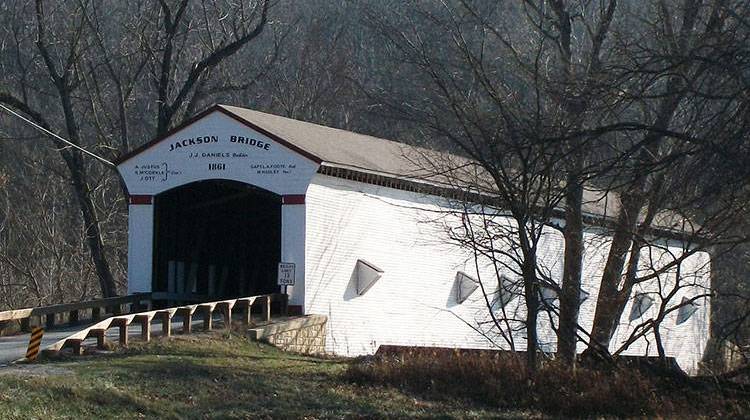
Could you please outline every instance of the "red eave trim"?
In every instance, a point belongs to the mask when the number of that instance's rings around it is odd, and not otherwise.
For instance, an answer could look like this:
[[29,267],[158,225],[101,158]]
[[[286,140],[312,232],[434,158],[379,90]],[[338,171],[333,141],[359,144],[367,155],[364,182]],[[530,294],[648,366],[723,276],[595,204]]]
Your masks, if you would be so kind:
[[214,105],[190,118],[186,120],[163,135],[155,138],[148,142],[132,150],[127,152],[112,161],[117,166],[160,142],[166,138],[172,135],[214,111],[218,110],[218,105]]
[[134,205],[148,205],[152,204],[153,200],[153,196],[149,195],[130,195],[129,198],[129,204]]
[[303,194],[299,195],[283,195],[282,198],[282,205],[298,205],[305,204],[305,196],[306,195]]
[[217,104],[217,110],[234,119],[247,127],[263,134],[287,148],[311,160],[317,164],[323,163],[323,160],[317,156],[285,140],[273,133],[261,127],[247,121],[241,117],[224,108]]
[[117,166],[135,156],[141,153],[165,139],[215,111],[217,111],[237,121],[247,127],[260,133],[265,135],[285,147],[309,159],[318,164],[322,163],[322,159],[311,153],[285,140],[271,132],[245,120],[241,117],[233,113],[220,105],[216,104],[186,120],[163,135],[152,140],[126,153],[115,159],[113,163]]

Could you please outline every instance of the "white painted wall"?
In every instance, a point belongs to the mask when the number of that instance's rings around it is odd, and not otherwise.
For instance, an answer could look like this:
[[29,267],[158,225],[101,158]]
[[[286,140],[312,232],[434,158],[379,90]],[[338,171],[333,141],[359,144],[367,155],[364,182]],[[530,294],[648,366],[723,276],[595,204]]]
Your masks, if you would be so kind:
[[[294,194],[304,194],[311,178],[317,170],[318,164],[308,159],[222,113],[215,111],[118,165],[118,169],[131,195],[154,195],[178,186],[205,179],[224,179],[240,181],[281,195]],[[182,144],[198,137],[215,137],[217,141],[173,148],[176,143]],[[259,147],[230,141],[234,137],[253,138],[269,148]],[[223,164],[223,169],[211,169],[210,164]]]
[[[457,269],[482,279],[490,294],[497,285],[495,270],[481,263],[478,271],[470,253],[457,247],[444,237],[444,228],[437,222],[444,211],[442,199],[320,175],[316,175],[307,192],[305,298],[305,312],[329,316],[327,350],[337,354],[353,356],[372,353],[385,344],[474,348],[509,348],[492,324],[487,323],[489,317],[483,294],[478,290],[463,304],[456,303],[455,276]],[[683,369],[694,372],[708,340],[709,304],[703,299],[702,306],[695,315],[682,325],[673,325],[676,313],[670,314],[662,329],[668,355],[676,357]],[[590,296],[581,307],[581,324],[590,329],[597,297],[597,287],[609,247],[609,238],[594,229],[584,234],[587,242],[583,284]],[[540,259],[558,283],[562,272],[563,241],[560,234],[551,229],[545,233],[540,246]],[[708,255],[699,252],[682,263],[683,276],[688,275],[697,285],[680,291],[672,301],[678,303],[683,295],[701,293],[708,284]],[[354,271],[357,259],[364,259],[384,270],[384,276],[362,296],[356,295]],[[545,316],[540,315],[540,343],[545,349],[554,350],[555,337]],[[656,355],[656,347],[642,339],[625,354]],[[635,326],[627,323],[630,305],[625,310],[624,320],[613,343],[613,347],[626,338]],[[506,313],[522,319],[525,314],[519,298],[506,306]],[[513,334],[517,350],[525,349],[523,331]],[[681,251],[678,243],[668,243],[666,249],[678,255]],[[642,286],[649,290],[656,290],[659,281],[654,280]],[[669,285],[669,276],[661,276],[662,285]],[[646,316],[657,311],[654,306]],[[500,272],[513,276],[506,269]]]
[[[216,111],[180,130],[118,165],[118,170],[127,186],[129,194],[152,196],[191,182],[209,179],[225,179],[243,182],[282,195],[303,195],[319,165],[285,146],[220,112]],[[154,212],[153,205],[130,205],[129,212],[128,292],[151,291],[152,281]],[[305,217],[304,205],[286,204],[282,206],[282,260],[297,263],[297,279],[304,279],[304,249]],[[291,290],[291,303],[301,305],[304,300],[304,286],[297,286]],[[255,146],[230,140],[239,138],[253,139]],[[196,137],[208,137],[215,141],[196,143]]]
[[284,204],[282,207],[282,231],[281,258],[283,262],[295,263],[295,286],[288,286],[289,302],[292,305],[303,305],[305,293],[304,277],[305,269],[305,233],[306,209],[304,204]]
[[153,244],[154,213],[152,204],[143,204],[135,205],[131,204],[129,207],[128,230],[128,293],[147,292],[152,292]]

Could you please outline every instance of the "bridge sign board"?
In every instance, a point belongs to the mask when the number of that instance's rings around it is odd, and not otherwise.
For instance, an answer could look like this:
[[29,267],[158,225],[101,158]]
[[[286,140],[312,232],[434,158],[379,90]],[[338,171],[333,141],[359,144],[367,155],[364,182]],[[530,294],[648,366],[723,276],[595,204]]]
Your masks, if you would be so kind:
[[278,265],[278,285],[283,286],[294,286],[295,282],[295,263],[281,262]]

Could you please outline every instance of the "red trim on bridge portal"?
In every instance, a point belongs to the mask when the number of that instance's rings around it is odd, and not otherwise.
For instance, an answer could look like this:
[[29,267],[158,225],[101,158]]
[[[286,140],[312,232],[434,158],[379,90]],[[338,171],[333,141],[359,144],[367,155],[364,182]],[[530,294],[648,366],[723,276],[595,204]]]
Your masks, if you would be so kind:
[[282,204],[285,205],[298,205],[305,204],[305,197],[304,193],[299,195],[286,195],[282,196]]
[[152,204],[152,202],[153,196],[149,195],[130,195],[129,198],[129,204],[134,205],[148,205]]

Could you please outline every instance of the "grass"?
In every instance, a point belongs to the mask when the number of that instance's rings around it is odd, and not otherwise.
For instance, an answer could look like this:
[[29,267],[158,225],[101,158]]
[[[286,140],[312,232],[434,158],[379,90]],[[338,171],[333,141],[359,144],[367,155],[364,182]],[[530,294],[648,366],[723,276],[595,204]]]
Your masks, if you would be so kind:
[[109,354],[46,362],[31,369],[34,374],[0,374],[0,419],[117,418],[386,418],[405,417],[480,418],[485,417],[500,418],[539,417],[534,412],[493,408],[480,403],[446,397],[438,399],[425,399],[412,392],[388,385],[358,384],[350,379],[348,371],[351,360],[314,358],[287,354],[269,346],[251,342],[241,337],[214,334],[179,337],[168,341],[156,340],[148,344],[134,344],[128,349]]
[[134,343],[129,348],[104,355],[73,357],[14,368],[0,369],[0,419],[125,418],[487,418],[536,418],[544,416],[621,416],[681,418],[747,418],[750,411],[750,394],[743,389],[723,389],[708,383],[692,380],[652,377],[636,370],[613,372],[582,368],[572,372],[561,369],[553,363],[545,365],[536,376],[530,377],[518,360],[496,352],[480,352],[419,349],[358,359],[318,358],[290,354],[237,336],[227,336],[217,333],[175,337],[170,340],[157,339],[148,344]]
[[433,401],[439,401],[447,397],[464,399],[499,407],[539,410],[547,415],[567,417],[596,417],[600,416],[678,418],[750,418],[750,389],[739,383],[731,383],[708,377],[691,378],[672,372],[645,366],[621,366],[618,370],[608,366],[580,366],[574,370],[567,369],[553,361],[545,362],[533,376],[528,372],[523,361],[513,353],[444,349],[404,348],[393,352],[384,351],[375,356],[364,358],[350,365],[347,375],[352,382],[372,385],[391,386]]

